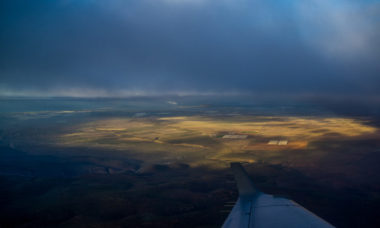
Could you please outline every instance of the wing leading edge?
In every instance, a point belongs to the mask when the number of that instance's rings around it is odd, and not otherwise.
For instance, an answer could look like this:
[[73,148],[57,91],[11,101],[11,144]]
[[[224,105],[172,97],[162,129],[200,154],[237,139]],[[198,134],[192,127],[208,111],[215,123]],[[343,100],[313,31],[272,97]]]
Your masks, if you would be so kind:
[[231,167],[234,173],[239,193],[239,197],[233,208],[222,227],[223,228],[238,228],[242,227],[247,228],[275,228],[279,227],[283,228],[288,227],[297,227],[301,228],[305,227],[312,228],[329,228],[334,227],[319,217],[293,201],[283,198],[274,196],[260,192],[255,187],[253,182],[245,170],[240,163],[231,163]]

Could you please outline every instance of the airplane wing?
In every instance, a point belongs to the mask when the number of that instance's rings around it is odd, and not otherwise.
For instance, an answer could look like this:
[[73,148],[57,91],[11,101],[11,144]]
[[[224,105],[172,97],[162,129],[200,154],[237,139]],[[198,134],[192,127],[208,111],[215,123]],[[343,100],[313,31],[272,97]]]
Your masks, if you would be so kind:
[[316,215],[301,206],[295,202],[281,197],[277,197],[267,194],[261,192],[256,189],[252,181],[240,163],[231,163],[231,167],[234,173],[239,193],[239,197],[232,210],[221,228],[279,228],[277,227],[285,228],[289,227],[296,228],[296,227],[301,228],[305,227],[312,228],[329,228],[334,227]]

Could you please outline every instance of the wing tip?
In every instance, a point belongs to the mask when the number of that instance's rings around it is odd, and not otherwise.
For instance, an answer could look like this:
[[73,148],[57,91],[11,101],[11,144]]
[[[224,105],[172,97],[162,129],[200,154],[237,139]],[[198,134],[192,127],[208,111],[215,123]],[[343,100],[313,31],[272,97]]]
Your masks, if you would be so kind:
[[259,192],[255,187],[253,182],[242,165],[238,162],[232,162],[230,165],[233,172],[234,172],[235,180],[237,184],[239,195],[243,197],[246,196],[251,196],[255,195]]

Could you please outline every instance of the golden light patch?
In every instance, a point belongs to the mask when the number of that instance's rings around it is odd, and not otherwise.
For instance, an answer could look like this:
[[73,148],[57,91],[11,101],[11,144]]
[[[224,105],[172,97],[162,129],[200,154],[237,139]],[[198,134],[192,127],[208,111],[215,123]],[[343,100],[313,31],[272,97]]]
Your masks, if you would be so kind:
[[314,119],[294,117],[284,117],[282,121],[273,121],[247,122],[237,122],[239,123],[225,121],[203,120],[202,119],[196,120],[186,120],[168,124],[170,126],[182,129],[193,130],[210,134],[222,131],[232,131],[238,133],[255,135],[253,134],[259,134],[268,137],[284,136],[285,137],[294,137],[309,138],[322,136],[328,133],[333,134],[333,133],[348,136],[357,136],[362,134],[375,132],[377,129],[373,127],[365,125],[358,121],[352,119],[342,118],[320,118]]
[[[309,143],[328,137],[340,136],[347,137],[355,137],[376,132],[378,129],[365,124],[365,122],[348,118],[292,117],[251,117],[247,116],[229,117],[221,119],[208,117],[182,117],[148,118],[117,118],[105,119],[88,123],[80,126],[73,127],[73,131],[63,135],[59,138],[59,144],[63,146],[77,146],[93,148],[97,147],[115,149],[131,153],[135,158],[153,162],[182,162],[195,166],[208,164],[212,166],[224,166],[232,161],[246,161],[253,162],[257,160],[255,153],[261,151],[260,156],[265,157],[279,163],[283,157],[277,152],[308,149]],[[239,137],[222,137],[225,135],[243,135],[248,136],[243,138]],[[267,143],[271,141],[287,143]],[[316,156],[317,152],[312,155]]]

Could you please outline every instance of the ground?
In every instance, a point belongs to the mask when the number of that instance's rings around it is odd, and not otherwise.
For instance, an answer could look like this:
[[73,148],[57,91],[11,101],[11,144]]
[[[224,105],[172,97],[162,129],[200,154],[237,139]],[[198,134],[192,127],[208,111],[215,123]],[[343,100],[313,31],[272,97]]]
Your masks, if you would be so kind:
[[[236,187],[229,166],[229,162],[242,162],[259,189],[268,193],[289,197],[338,227],[377,227],[380,223],[377,215],[380,210],[379,152],[380,137],[377,118],[373,116],[357,116],[325,113],[316,108],[294,108],[288,113],[277,112],[276,106],[271,107],[264,113],[256,110],[262,110],[264,106],[244,107],[166,104],[167,106],[153,108],[144,101],[128,102],[122,100],[102,101],[62,101],[54,99],[27,106],[36,110],[9,107],[11,102],[22,104],[36,101],[6,101],[8,112],[1,113],[0,128],[0,226],[5,227],[166,227],[220,227],[237,197]],[[271,140],[289,141],[286,145],[270,144]],[[223,138],[224,135],[246,135],[246,138]],[[46,107],[54,107],[58,110],[45,111]],[[137,106],[138,102],[143,102],[142,108]],[[43,111],[35,106],[43,106]]]

